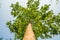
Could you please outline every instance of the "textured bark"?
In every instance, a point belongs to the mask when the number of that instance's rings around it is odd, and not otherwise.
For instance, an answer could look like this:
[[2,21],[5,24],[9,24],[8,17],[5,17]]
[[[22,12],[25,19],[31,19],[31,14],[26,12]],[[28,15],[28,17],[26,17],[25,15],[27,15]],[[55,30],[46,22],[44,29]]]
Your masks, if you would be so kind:
[[33,32],[31,23],[29,23],[26,30],[23,40],[36,40],[35,37],[34,32]]

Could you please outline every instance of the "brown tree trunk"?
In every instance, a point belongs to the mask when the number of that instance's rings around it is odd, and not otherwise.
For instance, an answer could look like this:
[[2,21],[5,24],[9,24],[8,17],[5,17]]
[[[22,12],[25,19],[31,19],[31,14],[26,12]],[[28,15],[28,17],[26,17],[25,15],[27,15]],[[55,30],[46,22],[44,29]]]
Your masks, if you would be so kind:
[[34,32],[33,32],[31,23],[29,23],[27,27],[26,32],[25,32],[23,40],[36,40],[35,37]]

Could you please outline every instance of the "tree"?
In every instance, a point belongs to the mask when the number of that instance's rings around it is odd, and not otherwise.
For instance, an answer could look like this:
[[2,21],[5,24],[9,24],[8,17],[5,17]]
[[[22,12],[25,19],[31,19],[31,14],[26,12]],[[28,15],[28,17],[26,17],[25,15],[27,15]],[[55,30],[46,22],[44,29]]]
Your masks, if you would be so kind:
[[2,38],[1,36],[0,40],[4,39]]
[[32,27],[31,23],[29,23],[24,34],[23,40],[36,40],[34,33],[32,29]]
[[60,13],[57,14],[59,15],[54,15],[53,10],[49,10],[49,8],[50,4],[47,5],[46,3],[43,7],[42,5],[41,8],[38,7],[40,3],[39,4],[39,0],[36,1],[32,0],[28,0],[27,5],[27,7],[25,8],[21,6],[20,5],[17,1],[16,4],[12,4],[11,7],[12,7],[11,16],[12,14],[15,19],[12,21],[8,21],[7,24],[11,32],[14,32],[16,34],[15,37],[22,40],[23,37],[26,29],[26,27],[30,22],[32,24],[32,28],[36,38],[40,37],[43,38],[52,38],[52,34],[53,36],[56,35],[60,34],[60,20],[59,22],[60,18]]

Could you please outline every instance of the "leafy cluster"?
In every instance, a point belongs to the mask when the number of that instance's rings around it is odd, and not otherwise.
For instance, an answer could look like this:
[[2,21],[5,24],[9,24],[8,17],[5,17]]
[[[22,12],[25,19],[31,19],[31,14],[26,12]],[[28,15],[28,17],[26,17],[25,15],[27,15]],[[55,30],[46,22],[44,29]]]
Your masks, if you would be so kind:
[[15,16],[13,17],[16,18],[15,20],[7,22],[7,24],[9,28],[11,31],[12,32],[16,33],[16,37],[22,40],[23,37],[26,29],[26,27],[30,22],[32,24],[32,28],[35,34],[36,38],[40,37],[43,38],[51,38],[53,34],[54,35],[60,34],[60,20],[59,22],[60,18],[60,12],[58,15],[54,15],[53,11],[51,10],[49,10],[50,3],[49,5],[45,4],[44,6],[41,6],[41,8],[38,7],[40,3],[39,4],[39,0],[36,1],[32,0],[28,0],[27,4],[27,8],[25,8],[21,6],[20,6],[18,2],[15,3],[17,4],[12,4],[11,6],[12,8],[11,15]]

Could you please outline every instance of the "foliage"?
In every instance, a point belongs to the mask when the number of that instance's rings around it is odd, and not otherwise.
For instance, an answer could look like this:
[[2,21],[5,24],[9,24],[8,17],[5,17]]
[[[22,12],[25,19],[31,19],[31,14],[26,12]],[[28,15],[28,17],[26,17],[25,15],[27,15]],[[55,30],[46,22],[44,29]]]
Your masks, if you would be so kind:
[[23,37],[26,29],[26,27],[30,22],[32,24],[32,28],[35,34],[36,38],[40,37],[43,38],[51,38],[53,34],[54,35],[60,34],[60,20],[59,22],[60,18],[60,12],[58,15],[54,15],[53,11],[51,10],[49,10],[50,3],[49,5],[45,4],[44,6],[41,6],[41,8],[38,7],[40,3],[39,4],[39,0],[36,1],[32,0],[28,0],[27,4],[27,8],[25,8],[21,6],[20,6],[18,2],[15,3],[17,4],[12,4],[11,6],[12,8],[11,15],[15,16],[13,17],[16,18],[15,20],[7,22],[8,28],[9,26],[10,31],[15,33],[17,38],[21,39],[22,40]]

